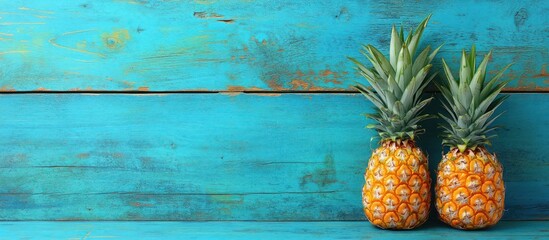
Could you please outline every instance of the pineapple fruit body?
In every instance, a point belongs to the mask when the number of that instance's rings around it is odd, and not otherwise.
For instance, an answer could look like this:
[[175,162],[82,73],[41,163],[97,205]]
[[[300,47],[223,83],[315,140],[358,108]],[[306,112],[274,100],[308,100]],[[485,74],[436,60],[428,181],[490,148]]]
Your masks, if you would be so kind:
[[441,47],[431,52],[430,46],[426,47],[417,54],[420,38],[431,16],[427,16],[420,24],[405,37],[403,29],[398,30],[393,26],[391,33],[391,40],[388,58],[376,48],[370,44],[364,45],[361,52],[371,63],[373,67],[367,67],[354,58],[348,58],[356,64],[358,72],[368,81],[370,87],[357,83],[354,87],[374,105],[375,112],[364,115],[374,121],[366,127],[376,130],[382,145],[373,152],[364,177],[366,182],[363,188],[362,195],[364,211],[369,221],[376,226],[385,229],[412,229],[424,223],[428,219],[430,203],[430,178],[428,168],[427,159],[420,149],[415,146],[413,139],[424,131],[420,124],[423,120],[433,117],[429,114],[422,114],[423,109],[433,98],[422,99],[422,94],[435,75],[429,73],[432,66],[431,62]]
[[425,155],[411,140],[397,141],[387,140],[378,148],[372,153],[365,175],[365,184],[363,188],[362,195],[364,210],[365,214],[370,222],[375,226],[386,229],[412,229],[424,223],[428,218],[431,198],[430,189],[431,182],[428,167],[428,161]]
[[456,147],[445,155],[439,165],[436,186],[436,208],[442,221],[455,228],[468,230],[488,227],[496,224],[502,216],[504,208],[504,200],[505,192],[504,183],[502,177],[502,165],[497,161],[496,157],[491,154],[484,147],[477,147],[475,150],[469,149],[461,153]]
[[438,168],[438,174],[435,188],[436,194],[436,208],[442,221],[455,228],[468,230],[488,227],[496,224],[502,216],[504,205],[505,190],[502,175],[502,165],[497,161],[496,157],[488,152],[484,146],[490,144],[490,138],[494,137],[491,132],[499,127],[489,127],[501,114],[493,116],[496,110],[509,95],[500,95],[501,91],[510,80],[499,81],[505,70],[511,66],[509,64],[488,80],[486,76],[488,62],[491,58],[491,50],[477,67],[476,62],[476,49],[473,45],[469,54],[463,49],[459,71],[459,78],[455,78],[446,62],[442,60],[446,78],[442,84],[437,85],[443,96],[442,104],[448,114],[438,114],[446,123],[439,125],[442,130],[443,145],[449,147],[450,151],[444,156]]

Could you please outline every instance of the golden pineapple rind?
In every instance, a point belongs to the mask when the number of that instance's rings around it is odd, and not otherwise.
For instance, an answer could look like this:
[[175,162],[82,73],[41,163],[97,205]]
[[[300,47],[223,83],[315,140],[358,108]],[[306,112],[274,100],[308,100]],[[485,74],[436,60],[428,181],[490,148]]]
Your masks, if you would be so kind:
[[365,184],[363,187],[362,196],[365,215],[372,224],[383,229],[411,229],[420,226],[428,219],[429,213],[431,195],[430,191],[431,181],[429,174],[427,156],[410,140],[400,142],[392,141],[386,141],[372,153],[365,175]]
[[501,219],[504,209],[505,190],[502,176],[503,172],[501,163],[491,154],[484,148],[479,147],[474,150],[467,150],[462,153],[456,148],[453,149],[444,156],[438,167],[438,172],[435,190],[436,194],[436,206],[440,219],[444,222],[455,228],[469,230],[489,227],[494,225]]

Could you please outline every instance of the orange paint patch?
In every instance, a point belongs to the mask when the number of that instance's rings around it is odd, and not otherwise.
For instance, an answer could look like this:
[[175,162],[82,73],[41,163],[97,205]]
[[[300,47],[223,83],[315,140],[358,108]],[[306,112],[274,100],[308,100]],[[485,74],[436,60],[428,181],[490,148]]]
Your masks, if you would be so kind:
[[[339,76],[349,74],[346,72],[339,74],[328,69],[317,72],[313,70],[306,71],[298,70],[294,73],[288,73],[286,77],[293,79],[289,83],[291,90],[302,90],[315,91],[338,90],[346,90],[341,88],[328,87],[322,86],[317,85],[318,82],[325,83],[342,84],[342,81],[338,80]],[[280,77],[277,76],[266,83],[274,90],[289,90],[284,88],[280,82]],[[276,84],[272,81],[276,79]]]
[[262,91],[263,89],[253,86],[248,88],[240,86],[231,86],[233,85],[227,87],[227,89],[228,92],[235,92],[252,91]]
[[338,88],[325,88],[317,86],[312,86],[307,90],[314,91],[319,91],[334,90],[342,90],[344,89]]
[[334,84],[342,84],[342,82],[338,80],[334,79],[327,79],[323,81],[326,83],[330,83],[330,82]]
[[330,71],[332,70],[327,69],[323,71],[322,71],[320,75],[323,76],[334,75],[334,72]]
[[[548,78],[549,76],[549,74],[546,69],[546,65],[545,64],[542,68],[540,73],[531,77],[535,78]],[[549,83],[549,79],[544,81],[545,83]]]
[[228,86],[227,90],[230,91],[244,91],[245,89],[244,87],[240,86]]
[[276,97],[278,97],[282,95],[283,94],[277,93],[255,93],[250,95],[261,96]]
[[149,87],[143,86],[142,86],[138,88],[137,91],[149,91]]
[[276,91],[279,91],[286,90],[279,82],[279,77],[277,76],[272,76],[274,77],[267,81],[267,85],[270,86],[268,87]]
[[[320,72],[320,76],[323,78],[325,83],[330,83],[330,82],[334,84],[341,84],[343,83],[339,80],[338,79],[340,74],[339,74],[328,69],[325,70]],[[348,72],[343,72],[342,75],[346,75],[347,73]]]
[[3,86],[1,87],[0,88],[0,92],[14,92],[16,91],[13,87],[9,86]]
[[126,90],[130,90],[134,88],[135,82],[125,81],[120,82],[124,85],[125,89]]
[[290,82],[290,83],[292,90],[296,90],[300,89],[305,90],[309,89],[309,83],[306,82],[302,80],[298,79],[295,79]]

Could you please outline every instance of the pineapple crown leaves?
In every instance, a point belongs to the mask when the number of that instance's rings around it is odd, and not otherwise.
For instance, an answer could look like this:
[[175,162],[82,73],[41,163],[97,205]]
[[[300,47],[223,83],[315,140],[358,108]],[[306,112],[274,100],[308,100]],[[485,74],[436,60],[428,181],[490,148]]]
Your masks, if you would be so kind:
[[430,14],[421,22],[415,30],[411,30],[405,39],[403,28],[398,31],[393,25],[388,59],[376,48],[371,45],[364,45],[361,52],[372,65],[370,69],[354,58],[348,57],[355,64],[358,71],[368,82],[370,87],[357,83],[354,87],[375,105],[375,113],[365,114],[368,118],[372,119],[377,123],[366,126],[377,131],[382,140],[400,140],[413,139],[418,134],[424,131],[418,123],[433,116],[426,114],[421,114],[423,109],[433,98],[424,99],[420,98],[424,90],[436,75],[428,76],[431,68],[431,63],[442,45],[431,52],[432,47],[428,46],[416,55],[422,34],[431,16]]
[[446,123],[439,125],[443,133],[443,146],[456,147],[462,152],[469,148],[474,149],[478,146],[489,145],[490,143],[489,139],[496,135],[488,135],[498,127],[489,127],[501,114],[491,117],[497,109],[509,95],[499,95],[500,92],[510,80],[498,82],[503,74],[512,64],[507,65],[495,75],[487,82],[485,81],[487,64],[492,55],[491,51],[486,55],[480,64],[476,67],[476,50],[474,44],[469,55],[463,49],[459,71],[459,79],[455,79],[450,69],[444,59],[442,61],[447,81],[442,84],[436,84],[437,88],[441,91],[443,98],[441,101],[448,115],[438,114]]

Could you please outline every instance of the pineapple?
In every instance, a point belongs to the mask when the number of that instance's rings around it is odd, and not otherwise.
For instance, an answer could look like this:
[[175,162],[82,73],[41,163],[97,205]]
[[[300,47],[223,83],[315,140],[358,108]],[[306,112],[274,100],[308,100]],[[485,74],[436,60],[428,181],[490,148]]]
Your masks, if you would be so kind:
[[440,114],[446,123],[440,126],[443,130],[443,145],[450,147],[449,151],[443,158],[439,165],[436,186],[436,208],[442,221],[455,228],[462,229],[478,229],[494,225],[499,221],[503,214],[505,190],[502,175],[502,166],[495,156],[487,151],[485,147],[492,136],[487,136],[495,127],[488,127],[499,115],[492,118],[495,110],[508,96],[497,96],[508,81],[497,83],[500,78],[509,65],[499,72],[490,81],[485,82],[486,69],[488,61],[491,57],[491,52],[486,55],[476,70],[475,63],[475,47],[473,46],[469,55],[463,50],[458,82],[455,80],[447,64],[443,61],[447,82],[438,86],[444,98],[443,105],[447,112],[447,116]]
[[372,224],[378,227],[386,229],[409,229],[417,227],[428,219],[430,204],[430,178],[427,157],[415,143],[413,138],[424,130],[417,124],[422,120],[429,118],[429,114],[420,114],[422,110],[433,98],[421,99],[422,92],[435,75],[427,77],[431,67],[430,63],[440,48],[440,46],[432,52],[429,45],[416,56],[414,55],[419,44],[421,36],[430,16],[428,16],[416,29],[411,31],[405,40],[402,28],[399,33],[393,25],[392,32],[389,59],[373,46],[365,45],[362,52],[374,67],[368,68],[355,59],[349,58],[356,64],[358,72],[367,79],[371,88],[358,84],[354,87],[374,104],[376,113],[365,115],[377,123],[366,126],[376,130],[380,138],[380,145],[371,155],[365,175],[365,184],[362,190],[362,198],[365,215]]

